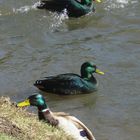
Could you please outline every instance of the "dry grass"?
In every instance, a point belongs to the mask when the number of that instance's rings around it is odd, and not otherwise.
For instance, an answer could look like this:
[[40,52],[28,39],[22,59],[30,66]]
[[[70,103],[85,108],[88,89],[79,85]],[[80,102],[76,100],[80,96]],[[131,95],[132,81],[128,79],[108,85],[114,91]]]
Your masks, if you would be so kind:
[[9,98],[1,97],[0,100],[0,140],[72,140],[72,138],[71,137],[66,135],[63,131],[48,125],[46,123],[40,122],[38,120],[37,116],[24,110],[16,108],[14,104],[11,103]]

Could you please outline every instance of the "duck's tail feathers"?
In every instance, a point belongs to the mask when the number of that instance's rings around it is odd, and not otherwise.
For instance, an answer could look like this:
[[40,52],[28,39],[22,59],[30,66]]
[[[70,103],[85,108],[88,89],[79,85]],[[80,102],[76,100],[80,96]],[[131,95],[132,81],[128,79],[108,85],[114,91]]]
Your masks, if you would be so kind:
[[34,86],[41,90],[45,89],[44,88],[44,80],[37,80],[36,82],[35,80]]

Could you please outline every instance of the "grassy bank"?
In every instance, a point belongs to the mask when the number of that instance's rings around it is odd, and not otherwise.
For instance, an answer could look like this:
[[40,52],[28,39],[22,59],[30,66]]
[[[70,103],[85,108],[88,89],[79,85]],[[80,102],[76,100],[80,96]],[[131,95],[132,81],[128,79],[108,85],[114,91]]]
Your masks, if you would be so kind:
[[69,136],[68,136],[61,130],[48,125],[46,123],[40,122],[39,121],[36,115],[35,115],[24,110],[19,109],[15,107],[15,105],[11,103],[9,98],[1,97],[0,100],[0,140],[69,140],[73,139]]

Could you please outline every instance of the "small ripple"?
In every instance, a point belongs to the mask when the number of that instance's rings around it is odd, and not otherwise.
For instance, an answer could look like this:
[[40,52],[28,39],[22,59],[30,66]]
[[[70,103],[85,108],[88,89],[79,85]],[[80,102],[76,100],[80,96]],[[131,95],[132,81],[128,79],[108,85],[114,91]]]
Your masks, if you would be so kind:
[[136,0],[133,1],[129,0],[108,0],[104,3],[107,5],[105,9],[106,10],[107,10],[109,11],[113,9],[124,8],[129,4],[134,4],[139,2]]
[[[0,65],[4,63],[10,59],[11,55],[11,54],[2,50],[0,52]],[[2,70],[2,69],[1,68],[1,70]]]
[[39,4],[40,6],[40,2],[35,2],[37,3],[32,4],[34,5],[28,6],[29,5],[25,6],[15,9],[14,7],[13,9],[13,13],[17,14],[18,13],[27,13],[31,10],[34,9],[38,9],[36,8]]
[[68,19],[67,10],[65,9],[64,8],[63,12],[59,13],[61,14],[55,13],[52,15],[52,19],[51,23],[50,28],[49,28],[52,32],[57,31],[60,29],[58,28],[62,26],[64,21],[67,19]]

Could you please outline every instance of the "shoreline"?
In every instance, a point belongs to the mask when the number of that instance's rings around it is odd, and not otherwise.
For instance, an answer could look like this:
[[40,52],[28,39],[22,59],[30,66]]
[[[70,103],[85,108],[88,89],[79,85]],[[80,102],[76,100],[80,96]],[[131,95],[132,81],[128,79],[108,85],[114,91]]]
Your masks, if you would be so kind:
[[14,103],[11,102],[9,97],[0,97],[0,136],[0,140],[22,140],[55,140],[70,140],[74,139],[70,136],[66,135],[64,131],[57,128],[51,126],[46,123],[39,121],[37,115],[30,113],[25,110],[17,108]]

